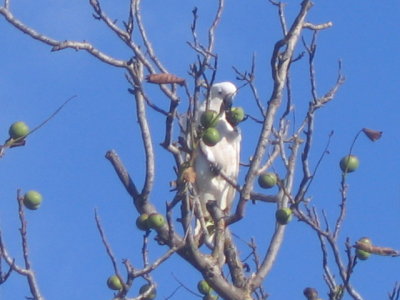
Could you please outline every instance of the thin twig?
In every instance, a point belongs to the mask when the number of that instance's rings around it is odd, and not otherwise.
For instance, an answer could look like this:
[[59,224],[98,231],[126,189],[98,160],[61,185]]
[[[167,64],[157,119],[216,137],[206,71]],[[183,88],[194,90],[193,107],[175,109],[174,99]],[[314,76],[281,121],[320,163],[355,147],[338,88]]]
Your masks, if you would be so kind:
[[399,300],[400,298],[400,283],[398,282],[396,282],[391,293],[389,293],[389,300]]
[[[19,217],[20,222],[21,226],[20,230],[22,249],[25,268],[24,274],[27,278],[30,290],[31,293],[35,300],[44,300],[41,294],[38,284],[36,276],[31,266],[28,243],[27,234],[27,222],[25,216],[23,201],[23,197],[21,194],[21,190],[17,190],[17,197]],[[12,266],[15,264],[11,265]]]
[[72,96],[65,101],[46,119],[36,127],[30,131],[28,135],[29,135],[36,131],[42,127],[57,115],[71,100],[77,97],[77,95],[73,95],[75,96]]
[[95,15],[95,19],[100,19],[120,38],[126,43],[129,44],[130,40],[131,40],[131,36],[128,32],[123,30],[117,26],[115,21],[108,17],[105,13],[101,8],[99,0],[90,0],[89,2],[97,15]]
[[73,98],[77,97],[76,94],[65,101],[47,118],[41,123],[37,126],[31,130],[30,130],[28,134],[22,137],[15,139],[15,140],[10,138],[6,141],[4,145],[0,145],[0,158],[5,154],[5,150],[8,148],[12,148],[12,147],[25,145],[25,139],[30,135],[42,127],[58,114]]
[[168,73],[167,69],[164,67],[156,54],[150,41],[147,36],[147,35],[142,19],[142,14],[140,10],[140,4],[141,0],[133,0],[134,6],[134,16],[135,16],[139,31],[148,54],[150,58],[162,73]]
[[203,296],[195,292],[191,289],[187,287],[184,283],[177,278],[174,273],[171,273],[172,277],[179,283],[180,287],[182,287],[190,293],[197,297],[201,297]]
[[278,6],[278,12],[281,26],[283,35],[286,35],[287,33],[286,16],[285,18],[284,12],[284,8],[285,4],[284,3],[271,0],[269,0],[270,3],[276,6]]
[[125,282],[122,277],[120,272],[119,271],[118,265],[114,254],[113,253],[111,246],[107,240],[105,233],[101,224],[101,222],[96,209],[95,210],[95,217],[96,225],[98,230],[104,246],[113,266],[114,272],[117,276],[122,284],[123,284],[123,291],[126,296],[129,287],[125,284]]
[[163,255],[154,261],[155,262],[149,263],[149,262],[146,255],[146,263],[144,268],[140,270],[135,270],[132,274],[134,278],[145,275],[149,273],[154,270],[164,262],[175,253],[180,249],[176,247],[172,247],[174,248],[171,248]]

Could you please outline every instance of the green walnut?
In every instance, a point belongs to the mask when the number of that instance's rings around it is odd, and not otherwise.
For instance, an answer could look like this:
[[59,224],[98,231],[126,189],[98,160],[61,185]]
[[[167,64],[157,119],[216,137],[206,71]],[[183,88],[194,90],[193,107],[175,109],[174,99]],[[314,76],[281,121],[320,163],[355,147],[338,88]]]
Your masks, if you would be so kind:
[[262,173],[258,178],[258,183],[262,188],[267,189],[271,188],[277,184],[277,177],[275,173],[268,172],[270,173]]
[[366,237],[364,237],[360,238],[357,242],[358,243],[363,243],[368,245],[372,245],[372,242],[370,238]]
[[360,249],[356,249],[356,255],[358,259],[363,260],[367,260],[371,254],[371,253],[368,252],[364,250]]
[[203,141],[206,145],[211,147],[216,145],[221,139],[221,136],[219,132],[216,128],[210,127],[205,130],[203,135],[202,138]]
[[212,289],[206,280],[202,280],[198,282],[197,286],[198,290],[201,294],[206,295],[210,293],[211,293]]
[[227,119],[229,123],[233,126],[237,126],[239,123],[243,121],[245,117],[245,113],[242,107],[232,107],[230,112],[227,115]]
[[124,287],[123,286],[118,276],[116,275],[111,275],[107,280],[107,285],[110,289],[115,290],[120,290]]
[[137,228],[143,231],[146,231],[150,229],[148,222],[149,215],[145,213],[142,213],[136,220],[136,224]]
[[316,300],[318,296],[318,292],[315,288],[309,287],[308,287],[303,290],[303,294],[306,296],[307,300]]
[[23,121],[19,121],[12,124],[9,129],[9,134],[12,139],[17,139],[25,137],[29,132],[29,127]]
[[212,110],[207,110],[202,113],[200,119],[200,124],[205,128],[214,127],[216,124],[218,120],[217,115],[218,117],[218,113],[216,111]]
[[357,157],[353,155],[347,155],[340,160],[340,167],[343,172],[346,173],[354,172],[359,166],[359,161]]
[[[157,293],[155,288],[153,286],[153,288],[149,294],[148,296],[143,298],[145,300],[152,300],[156,298]],[[149,284],[145,284],[139,289],[139,293],[142,294],[146,293],[151,287],[151,285]]]
[[31,190],[24,194],[23,202],[26,208],[33,210],[35,210],[39,208],[43,199],[41,194],[38,192],[34,190]]
[[[361,260],[365,260],[368,259],[371,254],[370,252],[360,249],[357,248],[356,250],[356,254],[357,258]],[[370,238],[364,237],[357,241],[358,244],[362,243],[368,245],[372,245],[372,242]]]
[[286,208],[281,208],[277,210],[275,214],[276,220],[279,224],[284,225],[288,224],[292,218],[292,211],[290,208],[284,207]]
[[148,216],[147,223],[149,228],[156,229],[156,230],[162,228],[166,223],[164,216],[158,213],[153,213]]

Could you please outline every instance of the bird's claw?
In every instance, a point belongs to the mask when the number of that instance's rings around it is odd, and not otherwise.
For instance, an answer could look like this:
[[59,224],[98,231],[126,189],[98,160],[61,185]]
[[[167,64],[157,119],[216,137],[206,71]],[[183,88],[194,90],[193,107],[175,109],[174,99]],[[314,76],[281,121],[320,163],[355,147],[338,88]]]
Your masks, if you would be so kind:
[[222,169],[223,168],[219,165],[215,163],[210,163],[210,172],[215,176],[219,175]]

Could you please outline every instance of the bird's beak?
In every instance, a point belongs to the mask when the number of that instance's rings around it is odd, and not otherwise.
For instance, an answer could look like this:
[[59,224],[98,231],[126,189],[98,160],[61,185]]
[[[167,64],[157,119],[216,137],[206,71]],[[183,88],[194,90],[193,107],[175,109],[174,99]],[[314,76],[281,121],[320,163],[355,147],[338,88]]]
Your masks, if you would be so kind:
[[234,96],[235,98],[236,93],[237,92],[229,94],[228,94],[224,97],[223,101],[226,108],[231,108],[233,101]]

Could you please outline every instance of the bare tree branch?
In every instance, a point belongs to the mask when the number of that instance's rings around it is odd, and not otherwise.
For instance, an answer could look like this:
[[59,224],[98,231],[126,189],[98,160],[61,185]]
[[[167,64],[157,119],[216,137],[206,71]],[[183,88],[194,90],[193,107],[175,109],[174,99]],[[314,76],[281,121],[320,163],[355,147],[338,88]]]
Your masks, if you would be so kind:
[[[300,11],[290,30],[286,36],[275,44],[274,51],[271,59],[272,75],[274,82],[274,88],[269,101],[261,133],[248,171],[245,178],[245,182],[240,197],[240,204],[238,207],[242,206],[250,197],[254,180],[260,165],[261,160],[266,150],[268,139],[272,131],[272,126],[275,115],[282,101],[282,93],[285,86],[288,70],[293,53],[301,32],[307,14],[312,5],[312,1],[306,0],[302,2]],[[237,209],[235,214],[230,223],[239,220],[243,217],[243,214]],[[284,46],[285,48],[281,54],[280,51]]]
[[117,262],[110,245],[107,240],[106,236],[101,224],[100,219],[98,215],[97,210],[95,210],[95,217],[96,225],[98,230],[104,246],[113,266],[115,276],[116,275],[117,276],[123,287],[122,291],[120,291],[120,294],[126,295],[129,290],[131,283],[132,285],[132,281],[131,279],[130,284],[125,282],[125,281],[122,277],[120,272],[119,271]]
[[[35,300],[46,300],[41,294],[37,280],[35,272],[32,268],[29,253],[28,241],[27,236],[27,223],[24,210],[23,203],[23,197],[18,189],[17,194],[18,210],[20,223],[21,225],[20,231],[21,239],[21,243],[23,258],[25,267],[18,266],[13,258],[9,255],[3,240],[1,232],[0,233],[0,255],[4,259],[11,269],[21,275],[25,276],[27,279],[29,288],[32,295]],[[6,276],[8,277],[10,273],[10,270]],[[5,278],[1,278],[4,280]]]
[[306,22],[305,22],[303,26],[305,28],[310,29],[315,31],[317,30],[321,30],[329,28],[333,26],[333,24],[332,22],[328,22],[321,24],[319,24],[317,25]]
[[115,150],[110,150],[106,153],[105,157],[110,161],[114,168],[122,183],[127,191],[131,196],[131,197],[137,201],[140,201],[138,200],[140,196],[138,191],[128,172],[124,166],[118,155]]
[[398,282],[396,282],[394,287],[391,293],[389,293],[389,300],[399,300],[400,298],[400,283]]
[[5,7],[0,7],[0,14],[4,16],[9,23],[10,23],[24,33],[27,34],[33,38],[48,45],[52,46],[52,51],[57,51],[69,48],[77,50],[84,50],[95,57],[104,62],[108,64],[112,65],[116,67],[126,67],[126,61],[116,59],[102,52],[98,49],[94,47],[91,43],[86,42],[70,41],[58,41],[36,31],[15,18],[13,14]]
[[[352,253],[353,248],[362,249],[376,254],[397,256],[400,252],[392,248],[369,245],[366,250],[360,244],[351,245],[348,239],[345,245],[347,261],[338,244],[339,236],[346,214],[347,192],[346,174],[342,175],[340,212],[331,228],[325,211],[319,214],[317,208],[310,204],[311,198],[307,194],[319,167],[329,149],[330,135],[326,146],[315,166],[310,166],[316,113],[333,99],[344,81],[340,61],[336,84],[322,96],[318,95],[316,73],[314,63],[317,46],[317,35],[319,31],[332,27],[332,22],[313,24],[306,20],[313,3],[309,0],[302,0],[300,8],[291,26],[287,22],[284,9],[286,4],[273,0],[268,0],[272,5],[277,6],[282,37],[274,46],[270,62],[273,85],[271,94],[267,100],[262,100],[255,83],[256,73],[254,54],[249,70],[243,72],[233,68],[238,80],[243,81],[239,89],[248,85],[262,117],[246,116],[260,123],[258,140],[248,164],[245,169],[243,186],[237,179],[231,178],[222,171],[215,175],[225,181],[239,193],[238,204],[230,216],[218,206],[217,201],[209,201],[205,212],[196,189],[196,182],[193,167],[193,151],[202,133],[198,128],[198,100],[205,96],[207,109],[210,101],[210,91],[218,72],[218,56],[215,52],[216,33],[221,20],[225,5],[225,0],[218,0],[212,21],[205,29],[207,36],[204,46],[200,41],[198,34],[198,9],[193,10],[193,21],[191,27],[192,41],[188,43],[195,55],[194,62],[189,68],[189,74],[192,78],[193,89],[187,79],[170,74],[156,52],[146,29],[141,8],[142,0],[130,0],[128,17],[121,27],[101,7],[101,0],[90,0],[94,18],[102,22],[131,51],[131,58],[126,61],[109,56],[86,41],[58,41],[36,31],[16,18],[10,11],[10,0],[5,0],[0,12],[10,24],[31,37],[52,47],[52,51],[67,49],[83,50],[105,63],[126,70],[126,77],[136,105],[136,115],[144,149],[145,171],[143,187],[138,188],[115,151],[110,149],[106,154],[125,189],[133,199],[133,203],[139,213],[153,214],[158,210],[149,199],[155,187],[156,163],[156,150],[146,108],[153,109],[165,124],[161,146],[172,155],[176,162],[173,194],[166,207],[167,223],[156,230],[156,242],[170,248],[152,263],[149,254],[149,230],[143,237],[142,251],[143,267],[136,270],[127,258],[122,261],[128,273],[125,282],[118,269],[118,263],[107,240],[98,215],[95,210],[96,224],[115,273],[123,284],[123,289],[114,295],[114,300],[144,300],[150,291],[129,299],[127,294],[135,277],[143,277],[153,289],[156,285],[151,276],[151,272],[176,253],[194,267],[223,299],[238,300],[266,299],[268,295],[263,289],[262,284],[275,262],[285,235],[285,226],[277,222],[267,247],[261,251],[261,257],[256,253],[257,247],[253,239],[249,245],[251,252],[248,257],[254,260],[253,272],[248,264],[243,262],[229,227],[233,223],[242,219],[249,200],[276,204],[277,208],[290,208],[296,218],[317,234],[322,254],[323,277],[329,289],[330,300],[340,300],[346,292],[352,299],[363,300],[350,281],[358,259]],[[30,262],[24,213],[22,201],[18,190],[18,197],[23,255],[25,267],[19,267],[8,253],[0,234],[0,255],[11,269],[4,276],[0,267],[0,281],[4,282],[13,271],[27,277],[34,300],[42,300]],[[308,71],[310,82],[310,99],[304,118],[297,125],[294,107],[295,96],[292,90],[291,68],[308,53]],[[278,192],[272,195],[254,192],[254,182],[257,176],[270,169],[278,175]],[[148,84],[158,84],[168,103],[158,105],[146,90]],[[295,54],[303,30],[313,30],[311,40],[307,44],[303,38],[304,51]],[[310,300],[315,300],[318,294],[314,288],[305,288],[304,295]],[[372,141],[379,138],[381,133],[374,130],[362,129]],[[397,284],[388,298],[399,300],[400,289]],[[185,92],[184,107],[180,108],[182,88]],[[300,182],[294,191],[295,176],[300,173]],[[183,136],[176,138],[175,128],[181,129]],[[350,148],[351,152],[361,130],[356,136]],[[215,229],[209,231],[210,218]],[[0,154],[5,151],[0,145]]]
[[139,31],[145,46],[148,54],[153,62],[158,68],[162,73],[168,73],[167,69],[163,66],[161,62],[156,55],[151,43],[147,36],[147,34],[143,24],[141,14],[142,16],[140,9],[140,4],[141,0],[133,0],[134,10],[134,16],[135,16]]
[[[131,70],[131,76],[136,84],[133,89],[135,95],[137,115],[141,132],[143,142],[144,146],[146,163],[145,182],[141,194],[142,201],[146,201],[152,188],[154,180],[155,173],[154,156],[154,151],[152,141],[151,134],[148,123],[148,120],[146,116],[145,103],[140,83],[137,78],[140,78],[140,74],[137,74],[137,69],[134,70]],[[139,64],[141,62],[136,62]]]

